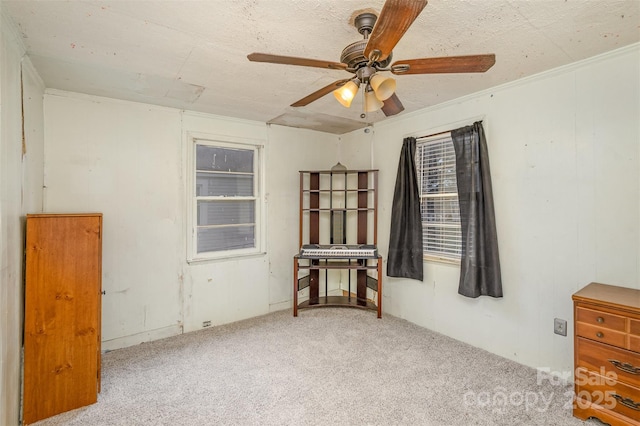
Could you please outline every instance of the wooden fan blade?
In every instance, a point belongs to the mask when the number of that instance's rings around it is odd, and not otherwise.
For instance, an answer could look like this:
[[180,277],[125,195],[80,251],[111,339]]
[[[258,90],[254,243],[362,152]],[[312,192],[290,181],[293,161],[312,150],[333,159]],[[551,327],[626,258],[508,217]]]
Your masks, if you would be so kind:
[[404,107],[395,93],[390,97],[384,101],[384,106],[383,104],[382,110],[385,116],[390,116],[395,115],[403,111]]
[[265,62],[270,63],[292,65],[313,67],[329,69],[346,70],[347,65],[342,63],[319,60],[304,58],[275,55],[263,53],[256,53],[255,52],[246,56],[250,61],[257,62]]
[[447,73],[478,73],[485,72],[495,64],[495,54],[487,54],[485,55],[475,55],[451,57],[427,58],[398,61],[391,66],[392,73],[397,75],[408,74],[424,74]]
[[386,59],[400,39],[415,20],[427,4],[427,0],[387,0],[377,19],[364,52],[364,56],[369,59],[374,51],[379,51],[379,57],[375,60],[382,61]]
[[334,82],[299,100],[291,105],[293,107],[298,107],[305,106],[314,101],[337,89],[347,83],[351,79],[346,79],[340,80]]

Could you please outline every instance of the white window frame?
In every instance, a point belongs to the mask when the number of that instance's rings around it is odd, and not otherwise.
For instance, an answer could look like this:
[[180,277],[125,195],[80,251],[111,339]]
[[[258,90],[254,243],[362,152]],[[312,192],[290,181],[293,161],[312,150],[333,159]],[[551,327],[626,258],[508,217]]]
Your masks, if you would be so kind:
[[[422,214],[423,201],[430,199],[445,198],[458,200],[457,187],[455,192],[449,191],[445,192],[431,193],[423,192],[423,175],[425,167],[420,158],[420,145],[435,144],[443,143],[449,140],[451,144],[451,150],[453,150],[453,146],[450,132],[444,132],[437,134],[417,139],[416,154],[416,169]],[[438,223],[430,223],[430,226],[434,226],[450,230],[457,231],[460,239],[455,253],[447,253],[443,251],[434,251],[426,249],[428,245],[427,241],[428,235],[425,226],[428,222],[422,222],[423,242],[423,256],[424,260],[428,260],[449,263],[459,264],[461,257],[461,228],[460,219],[455,223],[450,222]],[[457,242],[452,240],[457,237],[448,237],[439,241],[437,245],[447,245],[451,248],[451,244]],[[453,164],[455,168],[455,150],[454,153],[454,160]]]
[[[187,220],[187,259],[188,263],[203,261],[265,254],[265,226],[266,222],[265,211],[264,141],[252,139],[189,132],[186,136],[187,142],[187,186],[186,190]],[[255,247],[247,248],[198,253],[197,248],[197,200],[214,199],[229,199],[229,197],[217,196],[196,196],[196,149],[197,145],[205,145],[223,148],[249,150],[253,150],[254,154],[254,196],[250,197],[242,196],[232,198],[239,200],[255,200]]]

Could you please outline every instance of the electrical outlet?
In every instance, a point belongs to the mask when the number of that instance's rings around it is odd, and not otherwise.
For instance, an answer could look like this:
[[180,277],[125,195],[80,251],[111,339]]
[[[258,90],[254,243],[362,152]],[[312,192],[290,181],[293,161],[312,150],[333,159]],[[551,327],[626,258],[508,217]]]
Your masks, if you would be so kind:
[[202,325],[203,329],[205,327],[209,327],[211,326],[211,322],[210,320],[208,321],[203,321]]
[[554,320],[554,333],[559,335],[566,336],[567,336],[567,321],[562,319],[556,318]]

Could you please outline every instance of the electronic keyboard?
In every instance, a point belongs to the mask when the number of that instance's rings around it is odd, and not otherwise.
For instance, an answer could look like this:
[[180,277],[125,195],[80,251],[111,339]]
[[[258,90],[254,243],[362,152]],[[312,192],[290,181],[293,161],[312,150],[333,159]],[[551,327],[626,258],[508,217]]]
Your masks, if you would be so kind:
[[320,259],[374,259],[378,257],[377,247],[373,245],[362,244],[358,245],[330,245],[309,244],[301,246],[299,257],[303,258]]

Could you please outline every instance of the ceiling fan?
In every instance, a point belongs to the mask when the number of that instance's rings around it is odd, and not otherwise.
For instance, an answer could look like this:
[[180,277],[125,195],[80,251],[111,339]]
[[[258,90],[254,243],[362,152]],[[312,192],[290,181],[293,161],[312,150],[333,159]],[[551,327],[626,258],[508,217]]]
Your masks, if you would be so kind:
[[395,93],[396,83],[393,78],[385,77],[378,73],[389,70],[393,75],[448,73],[476,73],[485,72],[495,64],[495,54],[401,60],[391,64],[392,50],[427,4],[427,0],[386,0],[378,17],[372,13],[366,12],[358,15],[353,23],[364,39],[350,44],[343,49],[339,62],[335,62],[262,53],[251,53],[247,57],[250,61],[343,70],[353,73],[354,77],[338,80],[293,103],[291,107],[299,107],[307,105],[331,92],[343,106],[349,107],[360,86],[364,86],[364,112],[360,117],[365,118],[365,113],[381,109],[386,116],[393,116],[405,109]]

